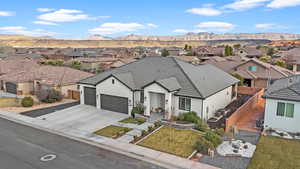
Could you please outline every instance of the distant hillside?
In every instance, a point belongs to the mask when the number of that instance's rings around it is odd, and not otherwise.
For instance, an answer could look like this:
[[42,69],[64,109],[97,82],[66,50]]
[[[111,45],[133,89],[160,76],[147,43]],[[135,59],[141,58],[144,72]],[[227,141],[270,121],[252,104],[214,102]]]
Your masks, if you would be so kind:
[[247,33],[227,34],[223,34],[203,33],[189,33],[184,35],[170,36],[149,36],[135,35],[133,34],[126,36],[115,38],[113,39],[116,40],[149,40],[170,41],[189,41],[210,40],[239,40],[244,39],[242,40],[259,39],[273,40],[271,41],[278,40],[295,40],[300,39],[300,34],[277,33]]
[[280,46],[295,45],[300,45],[300,40],[283,40],[279,41],[274,41],[270,43],[269,44],[269,45],[274,46]]
[[52,48],[109,48],[119,48],[121,47],[130,48],[142,46],[147,47],[183,47],[187,44],[193,46],[209,46],[230,45],[238,44],[245,45],[262,45],[271,42],[267,40],[211,40],[207,41],[203,40],[199,41],[162,41],[140,40],[134,41],[136,40],[74,40],[52,39],[17,39],[19,40],[13,39],[15,40],[0,40],[0,46],[9,46],[25,48],[26,47],[31,48],[29,47]]

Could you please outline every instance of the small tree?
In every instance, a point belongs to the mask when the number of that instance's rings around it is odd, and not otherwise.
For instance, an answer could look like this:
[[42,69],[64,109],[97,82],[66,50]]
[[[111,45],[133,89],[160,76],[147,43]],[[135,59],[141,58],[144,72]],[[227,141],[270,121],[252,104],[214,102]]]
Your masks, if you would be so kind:
[[170,55],[168,50],[164,49],[163,49],[161,53],[161,56],[165,57]]
[[188,49],[188,44],[185,44],[184,49],[186,52]]
[[241,44],[236,44],[232,47],[235,49],[237,49],[241,48]]
[[233,48],[230,46],[226,45],[225,48],[225,50],[224,55],[227,56],[232,56],[233,54]]
[[231,75],[240,80],[238,84],[239,86],[243,86],[244,84],[244,78],[238,74],[235,73]]
[[80,69],[81,67],[81,62],[76,60],[72,61],[71,67],[75,69]]
[[281,59],[277,59],[275,62],[275,65],[285,68],[286,66],[286,62],[285,61]]
[[263,56],[259,58],[259,60],[266,63],[270,62],[272,58],[270,57],[272,56]]

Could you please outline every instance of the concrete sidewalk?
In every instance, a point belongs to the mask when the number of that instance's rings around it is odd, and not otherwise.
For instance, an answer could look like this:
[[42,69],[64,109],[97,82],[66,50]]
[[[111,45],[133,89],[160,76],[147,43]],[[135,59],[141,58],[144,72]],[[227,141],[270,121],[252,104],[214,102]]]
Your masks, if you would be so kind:
[[146,161],[151,162],[164,167],[175,169],[219,169],[216,167],[212,166],[198,162],[193,161],[173,155],[157,151],[147,148],[127,143],[120,142],[116,140],[100,136],[95,135],[91,133],[85,131],[73,130],[69,130],[67,133],[49,128],[49,126],[45,120],[28,117],[21,115],[13,113],[5,112],[0,112],[0,117],[27,125],[36,128],[60,135],[79,141],[94,145],[103,148],[132,157]]

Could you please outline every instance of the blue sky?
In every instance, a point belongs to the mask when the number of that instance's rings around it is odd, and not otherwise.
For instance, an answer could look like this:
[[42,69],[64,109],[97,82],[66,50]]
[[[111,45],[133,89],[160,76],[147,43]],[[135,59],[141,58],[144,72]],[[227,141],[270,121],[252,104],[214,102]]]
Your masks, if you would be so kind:
[[129,34],[154,35],[177,35],[189,32],[237,33],[277,32],[296,33],[300,33],[300,0],[193,0],[100,0],[33,0],[19,1],[15,0],[10,0],[1,2],[0,11],[0,34],[23,34],[33,36],[50,36],[64,38],[81,38],[86,37],[92,34],[100,34],[104,36],[115,37]]

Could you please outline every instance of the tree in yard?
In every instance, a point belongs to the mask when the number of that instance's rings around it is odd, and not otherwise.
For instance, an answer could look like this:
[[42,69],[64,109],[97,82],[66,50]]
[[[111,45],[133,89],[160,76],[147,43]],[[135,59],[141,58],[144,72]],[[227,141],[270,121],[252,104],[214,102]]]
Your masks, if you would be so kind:
[[243,86],[244,84],[244,78],[238,74],[235,73],[231,75],[233,76],[239,80],[240,80],[238,84],[239,86]]
[[241,44],[236,44],[232,47],[235,49],[237,49],[241,48]]
[[168,50],[164,49],[163,49],[161,53],[161,56],[165,57],[170,55]]
[[185,44],[184,49],[186,52],[188,49],[188,44]]
[[75,69],[80,69],[81,67],[81,62],[76,60],[72,61],[71,67]]
[[272,58],[270,57],[272,56],[263,56],[259,58],[259,60],[266,63],[270,62]]
[[225,50],[224,55],[227,56],[232,56],[233,54],[233,48],[230,46],[226,45],[225,48]]
[[277,59],[275,62],[275,65],[285,68],[286,66],[286,65],[285,61],[281,59]]

